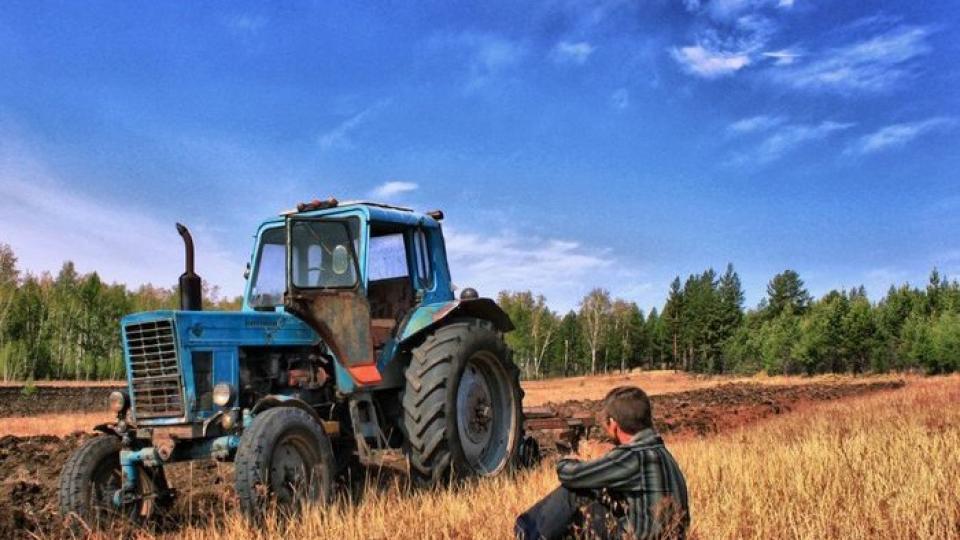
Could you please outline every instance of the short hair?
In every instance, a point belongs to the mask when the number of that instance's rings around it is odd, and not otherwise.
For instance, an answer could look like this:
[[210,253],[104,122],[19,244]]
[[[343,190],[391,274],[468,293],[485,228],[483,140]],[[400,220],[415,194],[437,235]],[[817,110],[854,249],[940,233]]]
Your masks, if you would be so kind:
[[632,435],[644,429],[653,427],[652,408],[649,398],[643,390],[635,386],[621,386],[613,389],[603,398],[602,407],[603,411],[607,418],[613,418],[624,432]]

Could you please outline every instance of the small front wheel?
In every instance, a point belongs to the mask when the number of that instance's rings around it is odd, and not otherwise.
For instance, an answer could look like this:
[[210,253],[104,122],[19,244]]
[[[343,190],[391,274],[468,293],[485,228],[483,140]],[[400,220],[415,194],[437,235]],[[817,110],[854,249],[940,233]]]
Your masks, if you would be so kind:
[[91,529],[105,528],[117,521],[141,522],[150,518],[155,512],[159,488],[146,470],[140,467],[138,478],[138,491],[136,500],[117,506],[114,502],[114,495],[123,486],[120,462],[120,440],[115,436],[104,435],[87,440],[67,461],[60,476],[59,497],[60,514],[75,526],[84,525]]
[[330,442],[319,423],[306,411],[290,407],[279,407],[264,411],[255,417],[251,425],[243,434],[235,461],[236,489],[242,512],[253,519],[262,516],[268,504],[274,503],[282,510],[296,510],[305,502],[332,501],[335,470],[335,462]]

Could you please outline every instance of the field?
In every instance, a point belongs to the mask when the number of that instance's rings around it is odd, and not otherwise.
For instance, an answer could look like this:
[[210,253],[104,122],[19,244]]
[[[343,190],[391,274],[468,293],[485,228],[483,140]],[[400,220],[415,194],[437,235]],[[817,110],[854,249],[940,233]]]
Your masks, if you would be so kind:
[[[525,385],[531,402],[540,405],[548,402],[561,413],[587,415],[597,411],[596,399],[613,384],[633,383],[651,389],[658,426],[687,476],[691,494],[693,538],[960,538],[960,498],[955,487],[960,475],[960,376],[937,378],[895,377],[793,379],[789,378],[733,380],[689,377],[681,374],[655,373],[592,379],[535,382]],[[516,475],[456,488],[420,493],[408,488],[403,474],[391,469],[370,470],[342,493],[353,503],[309,511],[303,518],[284,524],[270,522],[264,530],[251,530],[233,510],[230,466],[211,463],[182,464],[171,468],[172,481],[181,493],[174,515],[155,529],[136,536],[203,539],[285,537],[338,538],[509,538],[513,518],[556,484],[550,458],[542,466]],[[0,417],[0,537],[61,537],[54,514],[55,484],[60,464],[85,435],[67,435],[72,429],[90,426],[92,412],[74,409],[72,413],[49,411],[40,422]]]

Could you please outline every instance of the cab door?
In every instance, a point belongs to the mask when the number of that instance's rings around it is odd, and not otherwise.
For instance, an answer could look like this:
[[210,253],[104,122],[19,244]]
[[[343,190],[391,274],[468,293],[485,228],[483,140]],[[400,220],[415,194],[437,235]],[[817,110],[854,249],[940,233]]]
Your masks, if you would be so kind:
[[358,385],[371,385],[382,381],[376,366],[371,329],[370,305],[362,288],[362,280],[358,254],[360,250],[361,220],[356,217],[332,218],[302,218],[293,216],[286,220],[287,242],[287,291],[284,302],[287,310],[304,320],[316,331]]

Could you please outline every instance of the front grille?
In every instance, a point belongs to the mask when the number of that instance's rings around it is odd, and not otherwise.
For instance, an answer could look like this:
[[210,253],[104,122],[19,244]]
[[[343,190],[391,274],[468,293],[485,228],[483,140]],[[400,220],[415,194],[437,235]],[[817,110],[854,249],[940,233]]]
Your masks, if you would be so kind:
[[165,417],[178,417],[183,415],[183,396],[180,369],[173,322],[171,319],[154,321],[127,325],[124,330],[128,353],[132,396],[135,417],[140,418]]

